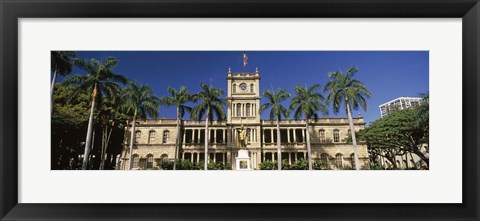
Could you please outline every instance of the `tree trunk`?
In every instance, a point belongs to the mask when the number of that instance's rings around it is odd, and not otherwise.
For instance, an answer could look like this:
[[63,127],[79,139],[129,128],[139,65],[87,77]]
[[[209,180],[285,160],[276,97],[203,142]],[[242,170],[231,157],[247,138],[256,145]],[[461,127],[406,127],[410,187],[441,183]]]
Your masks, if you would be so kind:
[[426,157],[421,151],[415,150],[414,153],[415,154],[423,161],[426,163],[428,168],[429,168],[429,158]]
[[176,134],[175,148],[174,161],[173,170],[176,170],[177,159],[179,148],[180,140],[179,142],[180,136],[180,130],[179,132],[180,124],[180,117],[179,108],[177,105],[177,117]]
[[356,170],[360,170],[360,165],[358,155],[357,145],[356,141],[356,137],[355,133],[353,120],[351,111],[349,101],[346,101],[346,105],[347,113],[349,121],[349,125],[352,138],[353,147],[354,151],[354,156],[355,168]]
[[386,159],[392,163],[393,168],[391,169],[397,170],[398,168],[398,166],[396,162],[395,157],[391,158],[392,157],[386,157]]
[[99,169],[102,170],[103,170],[104,166],[104,161],[105,163],[104,158],[105,157],[104,154],[105,145],[106,137],[106,132],[107,128],[106,127],[108,126],[105,126],[102,131],[102,140],[101,144],[102,142],[101,149],[101,154],[100,159],[101,157]]
[[109,132],[108,130],[108,126],[105,126],[105,129],[104,134],[102,137],[102,151],[101,155],[100,170],[104,170],[105,164],[106,159],[105,159],[107,156],[106,151],[108,147],[109,142],[113,129],[114,125],[112,125],[112,127]]
[[135,135],[135,124],[137,112],[135,109],[135,111],[132,122],[132,126],[131,135],[130,144],[129,161],[129,170],[133,169],[132,168],[133,163],[132,161],[133,145],[135,141],[134,137]]
[[309,119],[306,119],[306,137],[308,160],[309,170],[313,170],[312,162],[311,157],[311,152],[310,141],[309,124]]
[[[94,144],[95,140],[95,130],[97,129],[93,128],[92,137],[92,142],[90,150],[92,151],[94,150],[95,142]],[[88,160],[90,161],[90,168],[88,169],[94,169],[95,161],[93,161],[93,159]],[[89,155],[92,156],[94,155]]]
[[82,166],[82,170],[86,170],[88,166],[89,157],[91,142],[92,144],[92,137],[93,125],[93,121],[95,105],[95,98],[93,98],[91,105],[91,111],[90,113],[88,126],[86,138],[84,154],[83,162]]
[[281,148],[281,142],[280,125],[280,121],[277,117],[277,152],[278,166],[278,170],[280,170],[282,169],[282,165]]
[[57,76],[57,69],[55,68],[53,77],[51,85],[51,114],[53,110],[53,96],[54,88]]
[[211,111],[207,111],[206,119],[205,134],[205,154],[204,158],[205,162],[204,169],[207,170],[208,170],[208,128],[209,116],[209,112]]

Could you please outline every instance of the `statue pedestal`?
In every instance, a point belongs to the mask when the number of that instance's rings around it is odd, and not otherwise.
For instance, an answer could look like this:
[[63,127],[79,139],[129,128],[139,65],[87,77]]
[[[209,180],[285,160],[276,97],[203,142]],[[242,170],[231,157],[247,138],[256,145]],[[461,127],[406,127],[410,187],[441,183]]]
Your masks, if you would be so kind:
[[250,161],[249,152],[248,150],[240,150],[238,151],[238,155],[236,158],[236,170],[251,170],[251,165]]

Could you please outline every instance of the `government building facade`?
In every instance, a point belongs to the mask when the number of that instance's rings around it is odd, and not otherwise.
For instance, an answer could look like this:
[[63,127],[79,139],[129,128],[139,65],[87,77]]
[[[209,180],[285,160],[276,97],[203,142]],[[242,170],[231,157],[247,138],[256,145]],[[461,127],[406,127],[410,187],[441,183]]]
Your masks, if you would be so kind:
[[[247,149],[249,153],[251,168],[258,169],[261,163],[268,160],[272,161],[277,159],[277,133],[276,122],[260,118],[259,110],[261,103],[260,82],[261,78],[258,69],[254,72],[246,72],[234,73],[229,69],[227,75],[227,116],[226,121],[213,121],[208,125],[209,135],[208,153],[210,162],[222,163],[236,169],[235,160],[240,149],[238,145],[239,141],[238,131],[243,127],[247,130]],[[349,127],[348,118],[341,118],[321,117],[315,122],[310,123],[309,127],[312,161],[325,165],[330,169],[344,169],[355,168],[353,157],[353,144],[346,142],[349,135]],[[138,121],[135,130],[135,139],[132,156],[132,169],[160,169],[167,161],[173,161],[175,153],[176,119],[157,119],[151,120]],[[281,158],[291,164],[298,160],[307,158],[305,120],[284,120],[280,122],[281,146]],[[205,121],[184,120],[180,130],[179,159],[198,163],[205,160],[204,144],[205,140]],[[131,130],[131,126],[126,128],[124,148],[117,168],[125,170],[129,169],[129,142]],[[369,168],[369,157],[366,144],[358,143],[358,153],[361,168]],[[360,116],[353,119],[356,132],[365,128],[364,118]]]

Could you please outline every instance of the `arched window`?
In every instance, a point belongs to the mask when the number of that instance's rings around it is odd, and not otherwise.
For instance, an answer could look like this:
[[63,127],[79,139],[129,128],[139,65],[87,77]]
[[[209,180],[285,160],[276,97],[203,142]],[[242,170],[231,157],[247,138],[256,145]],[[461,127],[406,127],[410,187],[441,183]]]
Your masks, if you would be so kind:
[[250,116],[250,106],[252,106],[248,103],[247,105],[246,103],[246,116]]
[[319,139],[321,143],[325,143],[326,142],[325,131],[326,130],[323,129],[319,130]]
[[141,131],[137,130],[135,133],[135,143],[139,143],[141,138]]
[[149,144],[151,144],[155,142],[156,136],[156,132],[152,130],[153,131],[149,131]]
[[137,168],[139,167],[139,163],[140,159],[138,155],[136,154],[135,154],[132,156],[133,160],[132,168]]
[[148,169],[152,169],[153,167],[153,163],[154,159],[152,154],[148,154],[147,157],[147,163],[146,168]]
[[339,130],[338,129],[334,129],[333,132],[333,136],[334,142],[339,142],[340,141]]
[[168,155],[164,154],[161,156],[161,161],[162,167],[166,166],[168,163]]
[[324,153],[322,154],[321,155],[321,165],[326,166],[328,166],[328,154]]
[[336,155],[336,167],[339,169],[343,168],[343,155],[339,153],[337,154]]
[[232,89],[232,93],[236,93],[236,84],[233,84]]
[[241,104],[239,103],[237,103],[237,113],[236,111],[237,115],[237,116],[241,116]]
[[169,131],[167,130],[163,132],[163,138],[162,143],[164,143],[164,144],[168,142],[169,138]]
[[355,159],[354,154],[353,152],[350,156],[351,165],[353,169],[356,168],[355,163]]
[[253,93],[254,91],[254,84],[252,84],[254,83],[250,84],[250,92]]

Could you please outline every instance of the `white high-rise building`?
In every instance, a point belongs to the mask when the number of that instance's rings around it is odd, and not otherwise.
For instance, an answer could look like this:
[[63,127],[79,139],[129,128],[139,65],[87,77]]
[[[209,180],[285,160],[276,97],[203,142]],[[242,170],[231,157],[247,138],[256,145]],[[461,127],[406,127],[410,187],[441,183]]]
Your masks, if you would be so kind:
[[419,106],[421,101],[421,98],[415,97],[400,97],[393,100],[387,102],[383,104],[379,105],[380,113],[382,118],[386,116],[392,112],[393,111],[406,109],[412,107]]

